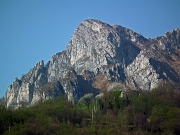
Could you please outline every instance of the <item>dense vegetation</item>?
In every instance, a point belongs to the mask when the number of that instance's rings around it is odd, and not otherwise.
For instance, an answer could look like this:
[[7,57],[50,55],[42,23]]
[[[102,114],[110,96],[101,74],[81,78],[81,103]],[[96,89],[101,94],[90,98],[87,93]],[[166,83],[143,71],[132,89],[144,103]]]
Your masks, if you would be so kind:
[[149,134],[164,134],[171,135],[175,134],[180,135],[180,85],[174,84],[164,84],[155,89],[151,91],[143,91],[139,92],[135,91],[130,91],[124,94],[119,91],[111,91],[104,94],[104,96],[96,100],[92,96],[91,94],[80,100],[80,102],[74,105],[63,97],[56,98],[34,106],[26,108],[20,108],[16,110],[7,109],[3,106],[0,106],[0,134],[14,135],[30,135],[34,134],[38,135],[61,134],[66,134],[70,135],[75,134],[81,135],[96,134],[101,134],[103,135],[108,134],[112,135],[121,134],[136,134],[140,135]]

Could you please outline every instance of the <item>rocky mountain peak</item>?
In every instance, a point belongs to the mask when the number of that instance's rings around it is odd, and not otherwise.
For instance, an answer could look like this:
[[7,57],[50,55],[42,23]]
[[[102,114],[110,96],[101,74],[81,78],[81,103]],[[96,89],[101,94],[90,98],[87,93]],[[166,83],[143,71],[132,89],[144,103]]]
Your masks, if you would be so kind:
[[84,21],[77,27],[72,36],[64,51],[57,53],[48,61],[45,66],[43,61],[41,61],[34,66],[27,74],[23,75],[20,79],[16,78],[12,85],[10,85],[3,99],[3,101],[7,107],[17,108],[21,106],[28,106],[52,98],[62,95],[66,95],[69,101],[75,102],[85,94],[90,93],[97,94],[115,86],[114,83],[118,86],[129,87],[125,90],[133,89],[134,90],[150,90],[155,87],[161,82],[166,81],[180,82],[180,29],[178,29],[168,32],[162,36],[154,39],[147,39],[141,35],[129,29],[119,25],[110,25],[101,21],[92,19],[88,19]]
[[171,49],[175,50],[180,49],[180,29],[179,28],[174,30],[173,30],[164,34],[164,36],[160,37],[159,43],[162,47],[162,49]]
[[67,46],[66,48],[68,55],[70,59],[70,63],[75,69],[80,74],[83,69],[95,72],[97,70],[101,67],[106,65],[120,63],[126,65],[131,62],[138,53],[139,53],[140,49],[136,46],[123,35],[120,33],[118,33],[118,31],[108,24],[101,22],[101,21],[89,19],[81,23],[75,31],[72,37],[70,42]]

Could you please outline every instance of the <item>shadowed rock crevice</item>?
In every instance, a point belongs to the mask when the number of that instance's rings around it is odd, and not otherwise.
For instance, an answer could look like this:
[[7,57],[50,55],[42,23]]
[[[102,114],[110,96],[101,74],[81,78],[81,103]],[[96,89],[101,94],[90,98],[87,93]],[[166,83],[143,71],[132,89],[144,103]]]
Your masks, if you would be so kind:
[[92,81],[90,80],[85,80],[82,76],[78,76],[79,84],[79,85],[81,89],[80,90],[81,96],[79,97],[81,97],[86,94],[89,93],[94,93],[92,94],[97,95],[100,91],[100,89],[94,88],[92,85]]
[[180,78],[173,68],[172,68],[167,64],[163,62],[161,62],[151,58],[150,61],[150,63],[159,75],[159,78],[162,78],[164,80],[171,80],[175,82],[179,82],[180,80]]

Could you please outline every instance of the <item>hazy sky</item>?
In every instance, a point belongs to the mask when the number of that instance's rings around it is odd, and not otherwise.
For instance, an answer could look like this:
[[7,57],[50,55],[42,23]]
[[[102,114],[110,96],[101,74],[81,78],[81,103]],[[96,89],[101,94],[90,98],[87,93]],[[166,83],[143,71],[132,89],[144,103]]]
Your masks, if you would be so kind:
[[144,36],[153,38],[162,35],[166,32],[176,28],[180,28],[180,0],[0,0],[0,71],[0,98],[4,95],[7,88],[13,82],[15,77],[20,77],[31,69],[35,64],[41,60],[45,60],[45,64],[50,59],[52,55],[63,50],[68,42],[69,42],[72,35],[77,26],[84,20],[88,18],[97,19],[110,24],[118,24],[131,29],[143,35]]

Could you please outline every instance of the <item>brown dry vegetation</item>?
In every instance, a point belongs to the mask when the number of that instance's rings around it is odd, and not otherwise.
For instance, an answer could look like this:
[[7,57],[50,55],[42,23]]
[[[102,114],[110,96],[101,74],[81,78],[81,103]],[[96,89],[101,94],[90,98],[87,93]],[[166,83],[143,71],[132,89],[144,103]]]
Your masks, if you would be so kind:
[[92,86],[95,88],[99,89],[103,92],[105,92],[107,89],[111,84],[111,82],[107,80],[107,78],[103,75],[97,75],[96,78],[95,82],[93,82]]

